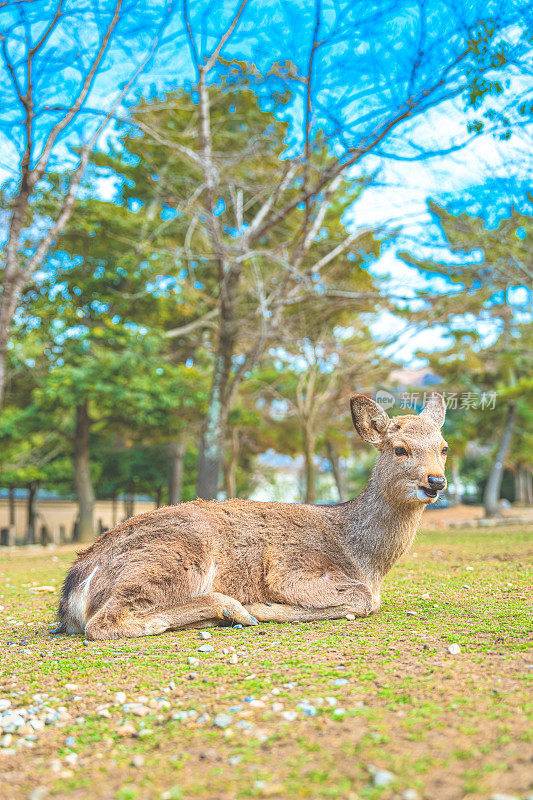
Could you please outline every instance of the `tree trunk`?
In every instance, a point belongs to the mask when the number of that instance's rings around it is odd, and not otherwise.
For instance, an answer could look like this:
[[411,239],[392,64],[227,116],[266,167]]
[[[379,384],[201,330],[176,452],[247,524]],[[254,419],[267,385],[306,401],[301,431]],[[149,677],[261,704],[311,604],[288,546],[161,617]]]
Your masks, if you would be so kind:
[[[22,185],[16,202],[11,224],[11,229],[6,249],[5,266],[1,280],[0,303],[0,411],[2,408],[6,382],[6,366],[8,346],[15,314],[19,304],[24,284],[28,277],[23,269],[19,266],[17,253],[18,243],[18,236],[22,228],[27,201],[27,195],[24,199],[21,195],[26,194],[25,178],[23,177]],[[27,151],[23,159],[30,161]]]
[[338,493],[339,502],[344,502],[347,498],[344,477],[340,465],[340,459],[333,443],[331,440],[326,440],[326,447],[329,460],[332,466],[332,470]]
[[163,488],[162,486],[158,486],[156,492],[156,499],[155,497],[156,504],[156,508],[160,508],[162,505],[162,500]]
[[236,496],[236,471],[238,463],[240,448],[240,440],[238,431],[235,427],[232,432],[230,453],[229,457],[224,464],[224,478],[226,497],[231,498]]
[[182,432],[175,441],[169,443],[169,452],[170,462],[168,492],[168,505],[176,505],[182,502],[183,478],[183,468],[185,452],[185,437]]
[[125,514],[127,519],[128,519],[134,516],[135,510],[134,506],[135,504],[135,488],[133,484],[129,491],[124,500]]
[[526,506],[533,504],[533,476],[531,470],[526,466],[519,465],[515,473],[515,502],[520,505]]
[[304,502],[310,504],[314,504],[316,496],[316,481],[314,457],[315,455],[315,439],[308,430],[304,428],[303,433],[303,450],[305,469],[305,489]]
[[533,505],[533,472],[529,469],[525,472],[526,494],[526,505]]
[[516,418],[516,404],[512,401],[508,406],[504,430],[499,447],[491,467],[485,491],[484,500],[485,513],[487,517],[497,516],[500,514],[499,503],[500,491],[503,474],[504,464],[509,451]]
[[451,466],[452,480],[453,480],[454,490],[452,498],[452,505],[455,506],[459,505],[461,501],[460,488],[461,483],[460,479],[459,464],[459,460],[456,456],[452,458]]
[[526,505],[526,491],[525,470],[522,469],[521,465],[516,465],[514,472],[514,495],[515,493],[514,502],[518,505]]
[[14,527],[16,523],[16,510],[15,491],[15,487],[11,484],[8,491],[9,515],[9,526]]
[[27,509],[28,513],[27,522],[26,544],[34,544],[36,541],[36,520],[37,516],[36,503],[36,497],[39,484],[39,481],[33,481],[28,484],[28,502]]
[[76,413],[74,443],[74,477],[78,506],[78,541],[91,541],[94,537],[94,494],[90,472],[90,456],[89,441],[91,426],[91,422],[88,411],[88,400],[76,406]]
[[219,334],[208,408],[203,426],[199,452],[197,486],[197,496],[203,499],[211,499],[217,496],[224,455],[227,421],[230,409],[232,391],[236,388],[230,386],[232,366],[237,327],[236,316],[237,295],[240,273],[229,268],[225,273],[222,266],[219,271],[220,295],[220,313]]
[[112,528],[116,527],[118,518],[117,497],[118,496],[115,492],[112,496]]
[[528,504],[528,473],[526,468],[520,468],[520,503],[525,506],[529,505]]

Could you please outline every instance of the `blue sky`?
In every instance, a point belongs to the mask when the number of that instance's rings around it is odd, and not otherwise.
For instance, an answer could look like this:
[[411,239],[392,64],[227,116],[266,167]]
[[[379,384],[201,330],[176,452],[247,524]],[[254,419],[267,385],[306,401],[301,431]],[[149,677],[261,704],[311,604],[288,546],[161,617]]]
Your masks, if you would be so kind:
[[[507,35],[515,43],[520,40],[520,14],[526,7],[519,2],[482,0],[402,0],[322,0],[313,70],[314,124],[330,133],[331,146],[338,154],[362,140],[410,96],[420,98],[446,67],[446,82],[434,91],[431,102],[421,102],[421,114],[392,132],[375,155],[367,156],[353,173],[372,172],[377,180],[354,205],[349,216],[349,227],[393,224],[401,230],[401,249],[408,243],[425,243],[436,235],[427,211],[427,198],[462,197],[467,208],[475,204],[485,184],[501,176],[501,185],[520,185],[531,173],[531,142],[524,127],[505,142],[487,133],[473,139],[465,126],[480,113],[465,110],[464,98],[458,94],[462,72],[451,65],[464,48],[469,28],[483,17],[502,16],[508,21]],[[172,7],[168,0],[150,0],[142,4],[131,1],[130,12],[121,21],[103,68],[86,103],[86,114],[68,128],[54,156],[59,170],[75,158],[73,147],[92,130],[99,110],[107,110],[135,68],[149,56],[155,35],[159,41],[146,69],[131,88],[120,108],[122,114],[136,95],[157,95],[195,79],[179,6]],[[290,59],[303,74],[308,69],[317,7],[305,0],[249,0],[238,27],[222,55],[251,60],[261,69],[276,61]],[[91,0],[66,0],[66,17],[36,61],[34,74],[39,115],[35,131],[37,140],[54,119],[52,107],[68,101],[75,91],[84,48],[94,48],[98,39]],[[0,25],[8,30],[7,46],[20,86],[25,86],[22,65],[25,32],[38,37],[49,9],[55,8],[51,0],[41,0],[37,3],[8,3],[0,12]],[[21,154],[20,108],[4,64],[0,72],[0,179],[8,185]],[[198,52],[209,53],[237,4],[228,0],[194,0],[190,20]],[[522,66],[531,67],[531,53],[517,46],[517,66],[507,71],[503,98],[489,99],[488,104],[514,113],[516,100],[529,90]],[[423,283],[421,276],[396,258],[394,246],[387,251],[374,269],[380,274],[392,272],[391,287],[406,292]],[[290,113],[294,125],[288,147],[298,151],[304,99],[297,94]],[[418,147],[435,151],[451,149],[469,141],[467,147],[422,161],[396,160],[413,155]],[[416,340],[400,343],[397,355],[408,361],[420,342]],[[113,2],[103,0],[99,6],[103,20],[109,20]],[[111,125],[98,143],[104,150],[114,130]],[[489,213],[494,197],[477,204]],[[505,189],[497,202],[504,211],[507,200]],[[383,318],[376,324],[386,332],[388,321]],[[111,192],[111,186],[101,185],[102,192]]]

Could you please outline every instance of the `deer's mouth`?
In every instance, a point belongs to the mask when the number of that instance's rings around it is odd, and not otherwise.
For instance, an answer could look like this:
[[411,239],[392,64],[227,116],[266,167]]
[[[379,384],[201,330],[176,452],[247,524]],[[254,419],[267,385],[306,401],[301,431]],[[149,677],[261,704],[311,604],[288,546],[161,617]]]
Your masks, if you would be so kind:
[[438,489],[425,486],[419,486],[419,490],[423,495],[429,499],[434,500],[438,497]]

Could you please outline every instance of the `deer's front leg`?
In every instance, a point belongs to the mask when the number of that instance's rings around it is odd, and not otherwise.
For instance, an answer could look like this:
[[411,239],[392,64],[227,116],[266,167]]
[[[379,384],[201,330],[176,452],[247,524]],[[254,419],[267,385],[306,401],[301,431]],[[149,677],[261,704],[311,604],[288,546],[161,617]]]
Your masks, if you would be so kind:
[[307,621],[323,619],[339,619],[350,613],[360,617],[368,616],[376,609],[371,589],[358,578],[338,572],[327,571],[320,575],[313,574],[307,571],[287,571],[284,575],[278,570],[273,574],[269,574],[267,582],[270,596],[274,602],[271,604],[259,603],[246,606],[247,610],[260,621]]
[[294,622],[311,622],[309,621],[344,619],[348,613],[360,617],[368,616],[371,612],[366,605],[364,611],[360,603],[320,608],[306,608],[278,603],[255,603],[244,606],[246,610],[260,622],[273,622],[277,623]]

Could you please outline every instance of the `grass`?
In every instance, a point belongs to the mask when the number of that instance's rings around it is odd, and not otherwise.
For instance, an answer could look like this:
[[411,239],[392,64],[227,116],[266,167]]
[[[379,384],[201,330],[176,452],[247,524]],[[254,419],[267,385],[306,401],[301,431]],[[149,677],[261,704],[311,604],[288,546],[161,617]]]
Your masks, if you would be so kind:
[[[196,631],[174,632],[151,638],[83,645],[81,637],[50,637],[47,629],[54,619],[58,594],[32,594],[32,585],[60,585],[73,552],[36,549],[3,551],[0,566],[1,696],[11,699],[13,706],[32,704],[35,693],[47,693],[49,707],[65,706],[71,715],[62,726],[47,726],[30,745],[0,751],[0,796],[17,800],[42,787],[42,796],[122,800],[194,798],[229,800],[255,797],[366,800],[398,798],[407,787],[428,800],[479,799],[498,792],[524,798],[531,789],[531,697],[529,691],[530,567],[532,527],[420,533],[413,551],[397,565],[386,581],[383,609],[370,619],[241,629],[213,629],[214,653],[198,653],[200,642]],[[131,701],[143,695],[152,712],[142,719],[123,712],[113,696],[123,690]],[[386,787],[374,787],[372,768],[386,769],[396,776]],[[226,730],[213,726],[213,716],[234,706],[233,722]],[[302,698],[314,704],[317,714],[310,717],[296,707]],[[274,703],[283,703],[283,710],[298,711],[295,721],[284,720]],[[325,698],[333,697],[346,714],[337,717]],[[174,721],[173,713],[194,710],[197,716]],[[446,649],[454,641],[462,651],[454,657]],[[251,696],[266,703],[258,708],[244,701]],[[187,656],[199,657],[201,665],[190,667]],[[228,663],[233,647],[239,663]],[[68,763],[74,751],[78,762]]]

